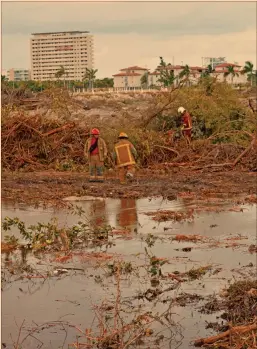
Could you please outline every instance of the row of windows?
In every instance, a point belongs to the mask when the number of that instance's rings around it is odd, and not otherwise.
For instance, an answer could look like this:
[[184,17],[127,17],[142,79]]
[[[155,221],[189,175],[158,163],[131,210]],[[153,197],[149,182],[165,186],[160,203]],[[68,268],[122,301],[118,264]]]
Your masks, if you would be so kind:
[[[83,57],[80,59],[74,59],[74,57],[69,57],[73,59],[67,59],[67,57],[62,59],[61,58],[57,59],[49,58],[33,59],[33,64],[37,64],[54,63],[61,63],[59,62],[66,63],[64,62],[69,63],[83,62],[87,61],[87,57]],[[38,62],[39,61],[41,62]]]
[[57,56],[57,57],[70,55],[71,57],[76,56],[78,56],[90,54],[91,53],[86,51],[76,52],[63,52],[58,51],[56,52],[52,51],[54,52],[35,54],[37,53],[32,53],[32,56],[35,57],[39,57],[48,56],[52,57],[53,56]]
[[[31,68],[35,71],[46,70],[55,70],[53,71],[59,70],[60,67],[58,66],[49,66],[51,65],[47,66],[48,65],[44,66],[40,66],[42,67],[36,66],[34,66]],[[87,66],[87,64],[84,65],[79,67],[73,67],[65,66],[65,70],[75,70],[73,69],[80,70],[84,70]]]
[[[43,66],[33,66],[32,68],[35,70],[49,70],[47,69],[55,70],[59,70],[60,68],[60,66],[58,65],[45,65]],[[84,65],[71,65],[73,66],[69,65],[65,65],[64,68],[67,69],[79,69],[83,70],[88,65],[86,64]]]
[[89,52],[85,50],[86,51],[69,52],[65,51],[59,52],[61,51],[54,51],[47,53],[37,53],[33,52],[32,54],[33,58],[35,55],[35,57],[46,56],[52,56],[56,55],[57,56],[64,55],[68,55],[72,56],[77,55],[85,55],[91,52]]
[[50,58],[55,56],[56,57],[60,58],[62,56],[68,56],[73,57],[78,56],[76,57],[82,56],[93,55],[93,53],[91,52],[86,51],[76,52],[65,52],[61,51],[63,52],[51,52],[38,54],[34,53],[32,53],[32,57],[42,57],[46,56],[50,57]]
[[94,43],[92,42],[62,42],[64,43],[56,42],[48,42],[50,43],[45,43],[41,44],[37,43],[32,43],[31,46],[34,47],[41,47],[58,46],[70,45],[79,46],[94,46]]
[[80,38],[82,39],[71,39],[59,40],[55,40],[51,39],[45,40],[42,42],[41,41],[43,40],[31,40],[32,44],[41,44],[43,45],[51,43],[73,43],[88,42],[93,41],[88,38],[82,38],[84,39]]
[[33,43],[35,41],[60,41],[62,40],[67,41],[67,39],[74,40],[89,39],[87,38],[92,39],[92,36],[88,35],[82,36],[76,36],[70,37],[72,36],[66,36],[66,38],[58,35],[59,36],[52,37],[54,36],[48,36],[44,38],[32,38]]
[[[59,69],[60,67],[60,65],[40,65],[42,66],[37,65],[33,65],[32,67],[34,70],[37,69],[41,69],[41,70],[54,68],[55,69]],[[75,66],[65,65],[65,69],[69,69],[73,68],[80,69],[84,69],[88,64],[86,63],[84,64],[82,64],[78,66]]]
[[[62,53],[64,54],[67,52],[67,53],[72,53],[87,52],[87,48],[77,48],[73,49],[73,48],[68,49],[64,49],[60,50],[59,48],[59,50],[55,48],[56,49],[46,50],[32,50],[32,53],[35,54],[42,54],[43,52],[56,53],[62,54]],[[71,51],[69,52],[66,51]],[[92,49],[91,51],[93,51]]]
[[66,59],[74,59],[87,58],[87,53],[79,54],[81,55],[77,54],[78,55],[71,54],[65,53],[67,54],[59,55],[49,55],[43,54],[45,55],[32,55],[33,61],[40,60],[44,60],[49,59],[47,60],[52,60],[57,59],[55,60]]
[[71,42],[85,40],[89,40],[93,38],[86,36],[84,37],[78,37],[74,38],[73,36],[73,38],[69,37],[65,38],[53,38],[37,39],[33,39],[30,41],[35,42],[43,42],[47,41],[58,42]]
[[32,49],[36,50],[45,48],[58,47],[66,46],[79,47],[89,47],[94,46],[86,43],[76,43],[78,44],[72,43],[64,43],[60,45],[55,44],[51,43],[48,44],[41,45],[37,44],[32,44]]
[[86,59],[88,58],[87,55],[79,56],[64,56],[66,57],[60,56],[54,56],[50,57],[48,56],[44,58],[45,57],[41,57],[37,58],[33,57],[33,62],[38,62],[36,63],[43,61],[51,61],[49,62],[58,61],[69,61],[71,60],[78,61],[82,59]]
[[[56,77],[49,75],[51,74],[33,74],[33,78],[35,78],[39,79],[39,80],[43,78],[50,79],[55,78]],[[69,76],[69,79],[72,79],[74,77],[83,77],[83,74],[73,74]]]
[[94,46],[94,44],[90,42],[91,43],[83,42],[67,42],[59,43],[48,42],[50,43],[38,44],[32,43],[30,46],[34,49],[43,48],[41,47],[47,48],[51,47],[66,46],[82,47],[90,46]]

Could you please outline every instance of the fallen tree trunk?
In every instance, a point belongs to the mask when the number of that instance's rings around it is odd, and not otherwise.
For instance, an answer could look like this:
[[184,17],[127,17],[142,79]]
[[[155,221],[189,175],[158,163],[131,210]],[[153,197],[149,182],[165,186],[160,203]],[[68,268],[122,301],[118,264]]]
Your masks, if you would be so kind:
[[256,141],[255,137],[254,137],[251,142],[249,146],[235,159],[232,166],[234,167],[246,153],[248,153],[251,149],[256,143]]
[[164,146],[158,145],[154,145],[154,147],[158,147],[159,148],[168,150],[175,153],[177,156],[180,156],[179,152],[172,148]]
[[44,137],[48,136],[53,134],[64,130],[69,128],[73,128],[75,125],[75,123],[70,123],[66,124],[60,127],[47,132],[41,135]]
[[232,335],[243,334],[257,329],[257,325],[255,322],[254,324],[238,326],[232,328],[226,331],[215,336],[204,338],[199,339],[194,342],[194,345],[198,347],[209,344],[213,344],[218,341],[222,339],[224,339]]

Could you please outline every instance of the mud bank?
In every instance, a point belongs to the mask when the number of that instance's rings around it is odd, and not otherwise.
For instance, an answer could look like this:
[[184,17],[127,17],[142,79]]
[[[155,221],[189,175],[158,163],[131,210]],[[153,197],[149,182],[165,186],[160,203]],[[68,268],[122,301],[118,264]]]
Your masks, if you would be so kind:
[[106,179],[105,183],[89,183],[87,173],[61,172],[48,171],[44,172],[16,173],[2,173],[2,200],[6,200],[14,202],[37,204],[42,202],[48,205],[65,205],[63,199],[68,196],[92,196],[116,198],[138,198],[160,196],[173,200],[178,196],[186,194],[193,195],[202,199],[214,196],[224,195],[233,198],[244,198],[252,194],[256,194],[257,180],[256,172],[243,172],[236,171],[226,172],[222,171],[218,172],[187,171],[187,170],[172,169],[169,171],[163,171],[163,173],[146,170],[138,172],[137,177],[134,183],[129,185],[120,185],[114,173],[107,173]]

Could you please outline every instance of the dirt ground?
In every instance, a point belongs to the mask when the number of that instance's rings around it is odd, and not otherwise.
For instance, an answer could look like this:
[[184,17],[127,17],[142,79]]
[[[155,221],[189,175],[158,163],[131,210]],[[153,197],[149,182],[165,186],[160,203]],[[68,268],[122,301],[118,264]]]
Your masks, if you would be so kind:
[[50,206],[64,204],[63,198],[71,196],[91,196],[119,198],[136,198],[162,196],[170,200],[176,199],[177,196],[189,193],[199,198],[204,198],[221,195],[230,198],[240,198],[244,199],[247,195],[256,194],[257,188],[257,174],[253,172],[240,172],[236,171],[226,172],[194,172],[187,170],[181,170],[173,169],[168,173],[162,174],[147,170],[138,172],[136,180],[132,184],[120,185],[114,173],[108,173],[107,177],[104,183],[88,183],[88,173],[62,172],[47,171],[43,172],[17,173],[2,173],[2,200],[8,200],[20,203],[32,204],[43,203]]

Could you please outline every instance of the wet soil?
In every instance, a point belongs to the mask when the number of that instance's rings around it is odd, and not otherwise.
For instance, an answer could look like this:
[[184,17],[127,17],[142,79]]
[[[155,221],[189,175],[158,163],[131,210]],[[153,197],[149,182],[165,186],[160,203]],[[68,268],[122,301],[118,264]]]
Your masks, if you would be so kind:
[[147,170],[139,171],[134,182],[126,185],[120,185],[115,173],[111,172],[107,173],[105,183],[88,183],[88,173],[61,172],[49,171],[42,172],[16,173],[2,173],[2,199],[23,203],[35,204],[39,202],[43,202],[48,205],[54,205],[63,204],[63,198],[70,196],[87,196],[119,198],[139,198],[151,196],[161,196],[172,200],[182,193],[188,192],[199,197],[206,197],[222,193],[228,196],[238,196],[256,194],[257,188],[257,174],[253,172],[234,171],[230,172],[218,171],[220,172],[194,172],[185,170],[173,169],[162,174]]

